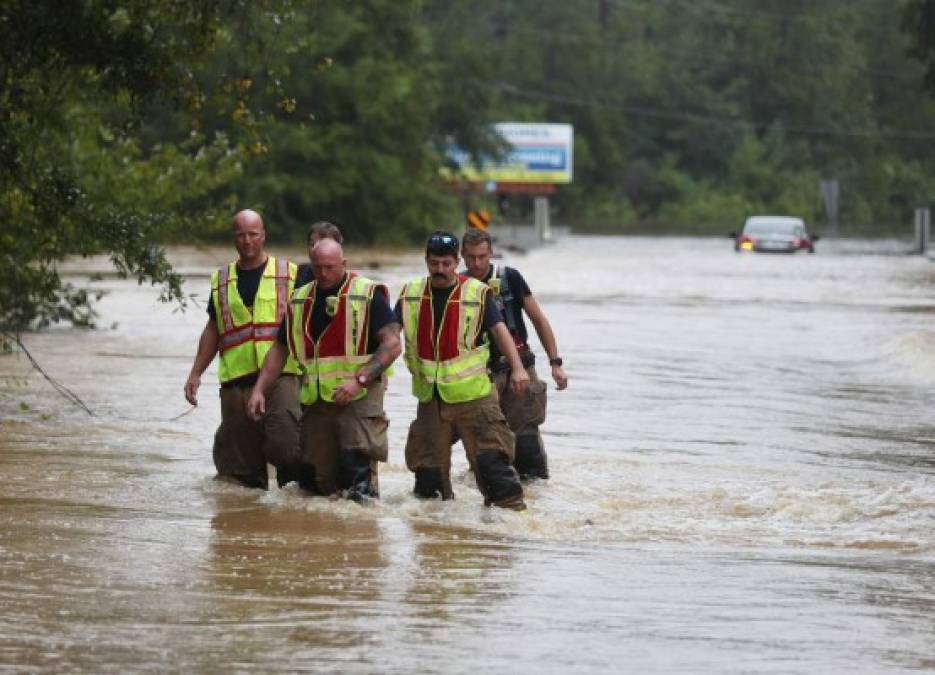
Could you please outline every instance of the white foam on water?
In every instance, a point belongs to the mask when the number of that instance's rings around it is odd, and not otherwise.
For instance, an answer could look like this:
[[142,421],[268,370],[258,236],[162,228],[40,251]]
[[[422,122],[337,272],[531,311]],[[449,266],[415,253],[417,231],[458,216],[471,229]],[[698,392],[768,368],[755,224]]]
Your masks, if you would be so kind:
[[883,348],[883,352],[886,358],[892,363],[899,366],[908,376],[935,383],[935,331],[923,331],[915,331],[897,335],[886,342]]

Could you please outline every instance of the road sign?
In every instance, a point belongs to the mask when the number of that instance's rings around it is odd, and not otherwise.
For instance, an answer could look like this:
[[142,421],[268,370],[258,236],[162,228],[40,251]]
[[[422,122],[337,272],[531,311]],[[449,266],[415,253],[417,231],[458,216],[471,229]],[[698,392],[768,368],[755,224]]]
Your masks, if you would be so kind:
[[494,128],[511,147],[502,161],[498,162],[488,158],[481,161],[481,166],[474,165],[468,153],[453,144],[446,149],[446,157],[459,168],[455,171],[443,168],[442,175],[451,180],[462,180],[485,183],[490,182],[557,184],[571,182],[573,173],[573,126],[566,124],[528,123],[497,123]]

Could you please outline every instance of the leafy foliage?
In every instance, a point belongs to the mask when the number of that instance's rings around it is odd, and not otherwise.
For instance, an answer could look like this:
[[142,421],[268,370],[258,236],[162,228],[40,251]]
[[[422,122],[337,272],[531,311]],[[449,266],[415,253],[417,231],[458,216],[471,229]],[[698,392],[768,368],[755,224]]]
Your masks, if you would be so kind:
[[11,0],[0,7],[0,159],[0,262],[8,272],[0,294],[0,327],[17,330],[64,319],[83,326],[93,322],[92,294],[63,282],[55,264],[68,255],[110,254],[119,273],[163,284],[167,298],[181,299],[180,278],[172,272],[158,243],[163,236],[214,213],[204,198],[229,180],[237,170],[223,144],[202,144],[197,138],[144,149],[137,138],[141,105],[153,100],[177,101],[182,95],[184,55],[206,49],[217,23],[217,2],[107,2],[45,3]]
[[[6,0],[0,7],[0,254],[9,274],[0,291],[0,328],[16,329],[63,320],[82,325],[93,323],[92,294],[61,279],[56,264],[69,255],[109,254],[119,274],[162,285],[164,299],[183,300],[181,281],[166,261],[162,243],[217,235],[237,207],[262,210],[271,238],[300,239],[308,222],[326,218],[339,224],[353,243],[404,243],[438,227],[458,228],[463,205],[495,196],[451,194],[438,180],[444,145],[455,141],[476,158],[502,150],[489,128],[496,121],[565,121],[575,127],[575,180],[554,199],[560,220],[589,230],[723,233],[752,212],[792,213],[822,223],[818,180],[835,177],[841,183],[843,232],[888,232],[909,222],[912,208],[935,200],[935,159],[930,152],[935,104],[922,85],[935,89],[935,0],[904,0],[900,14],[885,0],[821,3],[800,0],[360,0],[87,0],[59,3]],[[515,198],[509,216],[528,219],[522,198]]]

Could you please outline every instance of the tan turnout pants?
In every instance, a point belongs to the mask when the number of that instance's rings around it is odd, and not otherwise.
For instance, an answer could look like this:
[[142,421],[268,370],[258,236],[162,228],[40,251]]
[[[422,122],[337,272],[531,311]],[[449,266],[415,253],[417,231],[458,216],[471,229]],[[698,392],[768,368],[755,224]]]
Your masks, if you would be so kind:
[[383,405],[385,386],[379,381],[368,386],[368,392],[365,397],[344,406],[320,400],[303,407],[301,430],[301,452],[302,462],[314,466],[317,491],[323,495],[330,495],[338,491],[337,477],[340,453],[344,451],[357,450],[370,457],[371,489],[374,495],[378,494],[378,462],[386,462],[388,455],[387,431],[389,422],[385,415]]
[[[410,425],[405,453],[407,466],[413,472],[420,468],[440,468],[443,483],[450,493],[451,446],[458,437],[462,442],[469,462],[473,468],[478,453],[486,451],[499,451],[512,463],[514,456],[514,437],[499,406],[496,390],[491,387],[491,392],[483,398],[463,403],[445,403],[437,397],[428,402],[418,402],[416,418]],[[483,490],[476,472],[479,488]],[[517,498],[522,502],[522,493]]]

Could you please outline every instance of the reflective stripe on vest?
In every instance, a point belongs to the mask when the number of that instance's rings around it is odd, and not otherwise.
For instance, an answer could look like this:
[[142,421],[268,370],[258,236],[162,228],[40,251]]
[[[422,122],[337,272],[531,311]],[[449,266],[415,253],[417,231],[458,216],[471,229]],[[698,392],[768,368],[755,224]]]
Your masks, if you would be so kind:
[[[297,269],[295,264],[269,256],[259,283],[252,310],[245,305],[237,288],[237,272],[236,263],[232,263],[212,274],[212,299],[214,303],[219,339],[220,360],[218,376],[221,383],[254,373],[259,370],[271,345],[276,339],[279,327],[288,305],[288,297],[292,290]],[[283,372],[298,373],[297,364],[290,357],[285,364]]]
[[[313,281],[295,291],[288,312],[290,350],[296,361],[302,365],[305,376],[301,393],[301,403],[308,405],[320,399],[333,403],[336,388],[355,375],[356,371],[373,357],[367,352],[371,301],[375,291],[379,289],[388,294],[386,286],[351,272],[337,293],[334,316],[316,340],[312,336],[312,313],[318,289],[318,283]],[[366,397],[367,390],[363,388],[354,400]]]
[[479,399],[489,394],[491,386],[486,367],[489,356],[489,349],[486,340],[474,348],[482,327],[484,294],[488,291],[487,284],[459,274],[457,283],[448,298],[440,326],[435,327],[430,285],[427,277],[411,281],[404,286],[400,296],[405,342],[405,361],[412,375],[412,392],[422,403],[430,400],[436,387],[442,400],[449,403],[458,403]]

